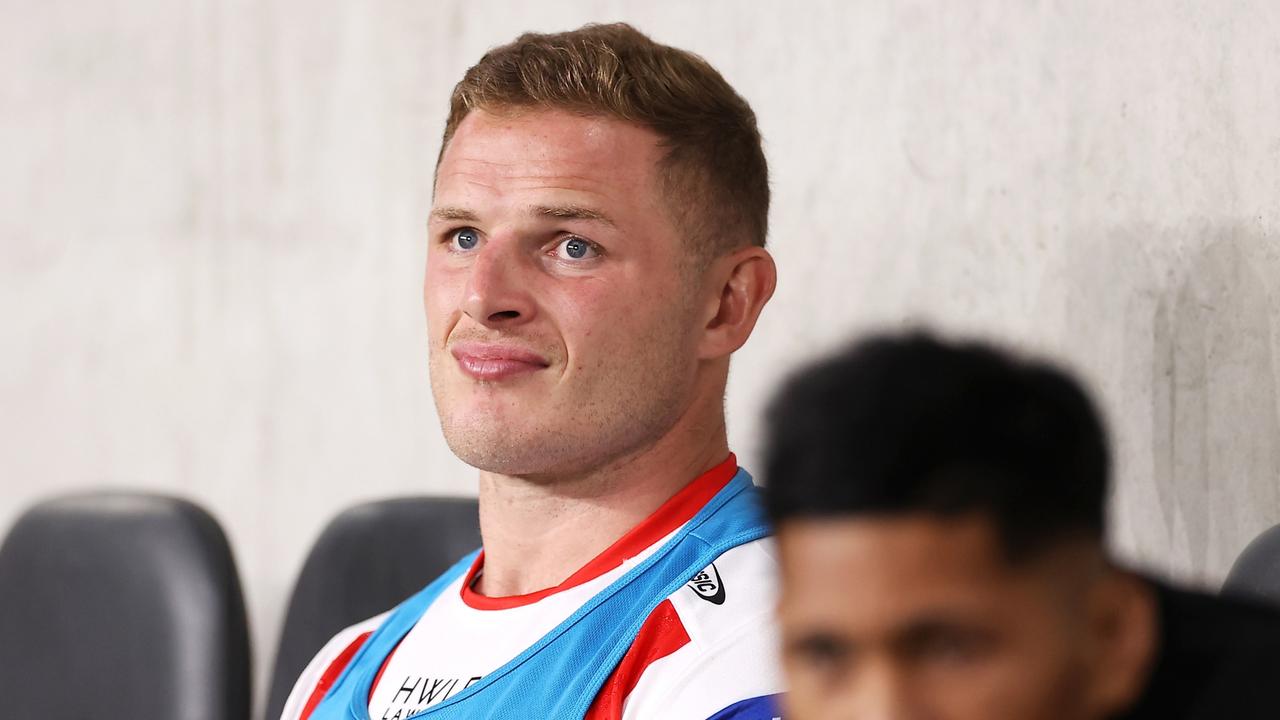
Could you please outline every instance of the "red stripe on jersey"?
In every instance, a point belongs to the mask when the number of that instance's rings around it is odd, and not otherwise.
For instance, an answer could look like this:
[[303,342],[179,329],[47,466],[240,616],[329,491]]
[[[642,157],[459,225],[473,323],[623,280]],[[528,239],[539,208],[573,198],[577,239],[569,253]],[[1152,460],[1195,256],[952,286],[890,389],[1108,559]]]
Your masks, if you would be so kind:
[[310,695],[300,715],[298,720],[307,720],[346,667],[367,638],[373,633],[366,632],[360,635],[335,658],[326,669]]
[[618,567],[626,560],[636,556],[687,522],[733,478],[738,468],[735,455],[730,454],[726,460],[692,481],[668,500],[651,515],[559,585],[529,594],[498,597],[483,596],[472,589],[477,575],[483,565],[484,555],[483,551],[478,555],[461,586],[462,601],[475,610],[499,610],[529,605],[548,596],[588,582]]
[[690,642],[690,638],[670,600],[666,599],[657,606],[646,620],[633,643],[618,665],[600,690],[583,720],[621,720],[625,701],[636,686],[646,669],[654,662],[673,653]]

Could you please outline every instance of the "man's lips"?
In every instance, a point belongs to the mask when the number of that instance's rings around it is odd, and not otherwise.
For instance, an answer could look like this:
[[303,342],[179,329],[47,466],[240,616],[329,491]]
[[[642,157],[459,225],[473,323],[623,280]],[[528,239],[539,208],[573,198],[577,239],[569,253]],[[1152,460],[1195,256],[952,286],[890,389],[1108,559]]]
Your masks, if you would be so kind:
[[510,345],[473,342],[460,342],[450,346],[450,351],[464,373],[478,380],[497,381],[540,370],[549,366],[550,362],[537,353],[521,347]]

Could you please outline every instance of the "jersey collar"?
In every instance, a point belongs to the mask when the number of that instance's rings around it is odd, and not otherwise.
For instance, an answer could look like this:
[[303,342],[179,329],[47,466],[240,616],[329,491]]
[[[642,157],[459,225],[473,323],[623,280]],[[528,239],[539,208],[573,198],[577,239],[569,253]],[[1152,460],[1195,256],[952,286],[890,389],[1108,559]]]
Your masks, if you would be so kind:
[[528,605],[555,594],[589,582],[620,566],[625,561],[639,554],[686,523],[732,479],[738,470],[736,457],[731,453],[726,460],[693,480],[647,517],[559,585],[527,594],[497,597],[482,595],[471,589],[479,572],[483,568],[484,556],[482,549],[464,578],[461,588],[461,597],[466,605],[479,610],[503,610]]

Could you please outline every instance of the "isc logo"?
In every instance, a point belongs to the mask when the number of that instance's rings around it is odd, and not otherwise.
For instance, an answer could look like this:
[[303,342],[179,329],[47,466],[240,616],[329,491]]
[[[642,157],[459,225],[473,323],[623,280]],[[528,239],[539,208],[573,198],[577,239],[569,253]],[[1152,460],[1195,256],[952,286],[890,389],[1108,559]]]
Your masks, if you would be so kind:
[[717,605],[723,604],[725,600],[725,588],[714,563],[694,576],[688,585],[697,595],[707,601]]

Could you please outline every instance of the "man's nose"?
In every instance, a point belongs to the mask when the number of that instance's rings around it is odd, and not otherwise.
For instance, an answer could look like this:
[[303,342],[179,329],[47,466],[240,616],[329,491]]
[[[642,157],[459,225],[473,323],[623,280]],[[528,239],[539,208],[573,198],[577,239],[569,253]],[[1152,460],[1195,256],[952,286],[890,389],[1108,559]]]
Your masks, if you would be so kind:
[[469,268],[461,309],[466,315],[479,324],[496,329],[525,323],[533,318],[535,307],[529,285],[530,259],[520,256],[519,243],[512,239],[493,238],[476,253]]
[[912,707],[913,703],[907,690],[908,683],[901,668],[894,667],[886,663],[866,668],[858,679],[853,692],[849,694],[848,711],[843,716],[860,720],[923,720]]

